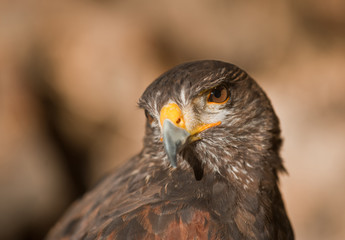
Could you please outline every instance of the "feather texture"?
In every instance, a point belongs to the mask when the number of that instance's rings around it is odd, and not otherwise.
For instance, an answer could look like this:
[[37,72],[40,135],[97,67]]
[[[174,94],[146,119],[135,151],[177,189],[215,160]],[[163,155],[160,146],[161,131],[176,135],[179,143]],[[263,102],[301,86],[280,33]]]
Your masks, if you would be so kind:
[[[278,172],[285,171],[279,153],[281,143],[279,123],[268,98],[252,78],[236,66],[218,61],[200,61],[184,64],[176,67],[161,76],[148,87],[139,101],[139,106],[149,112],[155,120],[147,123],[143,149],[139,154],[128,161],[122,168],[108,176],[81,199],[71,206],[65,215],[50,232],[46,239],[225,239],[294,239],[293,231],[286,213],[278,186]],[[191,126],[196,122],[221,121],[221,125],[203,131],[198,136],[198,140],[187,144],[178,155],[178,165],[176,169],[170,166],[161,140],[161,127],[159,121],[160,109],[168,102],[176,102],[189,117]],[[228,86],[230,93],[230,99],[226,104],[209,107],[205,101],[207,91],[221,84]]]

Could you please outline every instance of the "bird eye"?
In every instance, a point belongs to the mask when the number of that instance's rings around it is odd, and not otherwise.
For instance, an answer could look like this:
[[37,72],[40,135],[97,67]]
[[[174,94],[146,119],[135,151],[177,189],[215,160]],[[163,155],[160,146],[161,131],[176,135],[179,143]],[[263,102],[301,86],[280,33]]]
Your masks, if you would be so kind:
[[146,110],[145,111],[145,115],[149,123],[150,123],[151,125],[154,120],[153,116]]
[[217,104],[225,103],[229,98],[229,93],[228,89],[224,86],[221,85],[211,90],[207,99],[207,102],[210,103],[219,103]]

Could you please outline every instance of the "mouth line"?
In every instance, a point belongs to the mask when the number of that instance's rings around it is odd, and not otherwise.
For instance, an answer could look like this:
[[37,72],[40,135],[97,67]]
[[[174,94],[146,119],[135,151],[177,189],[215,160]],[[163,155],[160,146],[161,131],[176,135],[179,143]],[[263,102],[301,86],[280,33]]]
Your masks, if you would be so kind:
[[219,122],[212,123],[202,124],[198,126],[197,126],[190,131],[190,136],[194,136],[199,134],[209,129],[220,125],[221,123],[221,121],[217,121]]
[[202,140],[202,139],[199,135],[201,134],[197,133],[193,135],[190,135],[186,140],[185,144],[182,146],[188,145],[186,144],[191,144],[198,141]]
[[169,119],[165,119],[163,123],[163,142],[165,150],[167,154],[172,167],[177,168],[177,157],[183,150],[188,148],[193,143],[195,143],[203,138],[199,135],[206,130],[213,127],[220,125],[221,123],[220,121],[215,123],[206,124],[202,124],[196,127],[190,131],[187,131],[185,127],[181,127],[177,125]]

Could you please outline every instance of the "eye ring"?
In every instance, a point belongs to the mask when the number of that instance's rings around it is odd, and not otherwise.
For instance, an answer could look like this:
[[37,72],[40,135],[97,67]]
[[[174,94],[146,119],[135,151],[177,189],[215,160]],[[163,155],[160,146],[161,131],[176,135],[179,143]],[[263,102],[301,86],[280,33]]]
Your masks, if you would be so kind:
[[152,124],[153,120],[154,122],[154,117],[147,111],[149,110],[145,110],[145,115],[147,119],[147,122],[148,120],[149,124]]
[[221,85],[212,89],[209,93],[207,98],[207,102],[211,104],[223,104],[229,100],[230,96],[229,91],[227,87],[223,85]]

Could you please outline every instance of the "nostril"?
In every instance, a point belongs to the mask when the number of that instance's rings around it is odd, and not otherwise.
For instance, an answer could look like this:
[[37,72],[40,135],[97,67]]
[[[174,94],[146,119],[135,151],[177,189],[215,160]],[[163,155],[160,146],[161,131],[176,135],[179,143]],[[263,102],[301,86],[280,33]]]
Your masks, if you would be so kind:
[[176,120],[176,124],[179,124],[181,122],[181,118],[179,118]]

